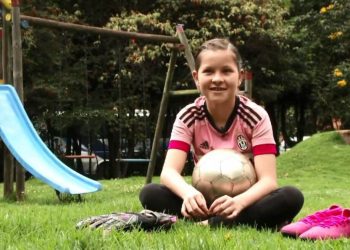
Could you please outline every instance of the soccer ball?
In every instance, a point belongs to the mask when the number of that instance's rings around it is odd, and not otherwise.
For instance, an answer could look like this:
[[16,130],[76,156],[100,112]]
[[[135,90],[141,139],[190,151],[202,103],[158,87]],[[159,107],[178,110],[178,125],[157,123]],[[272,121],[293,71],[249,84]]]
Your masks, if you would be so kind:
[[256,181],[256,174],[253,166],[249,159],[242,154],[232,149],[216,149],[204,155],[198,162],[193,170],[192,179],[192,185],[203,194],[208,204],[210,204],[217,198],[224,195],[235,196],[249,189]]

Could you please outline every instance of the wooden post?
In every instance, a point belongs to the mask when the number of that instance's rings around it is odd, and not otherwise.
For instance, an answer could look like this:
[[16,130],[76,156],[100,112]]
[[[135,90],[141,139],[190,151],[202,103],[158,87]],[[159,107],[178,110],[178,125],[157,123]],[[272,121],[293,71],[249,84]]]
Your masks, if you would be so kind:
[[152,182],[152,178],[154,173],[157,155],[158,148],[159,146],[159,142],[163,128],[168,103],[170,86],[172,81],[175,68],[177,53],[178,53],[176,48],[173,48],[172,51],[170,59],[167,73],[166,77],[162,96],[159,113],[158,114],[157,124],[153,141],[151,153],[150,160],[147,171],[146,184]]
[[105,28],[91,26],[78,24],[62,22],[49,19],[29,16],[21,15],[21,19],[27,21],[32,24],[40,25],[40,26],[52,28],[82,32],[91,34],[95,34],[103,36],[109,36],[123,38],[127,38],[141,40],[157,42],[172,43],[179,43],[179,39],[175,37],[171,36],[151,34],[147,33],[131,32],[126,31],[116,30]]
[[[169,96],[199,95],[198,89],[184,90],[180,90],[174,91],[170,90],[170,87],[172,80],[175,67],[177,53],[179,48],[175,46],[172,51],[167,74],[164,86],[162,100],[161,99],[160,110],[158,116],[157,124],[152,146],[150,161],[148,167],[146,180],[146,184],[151,183],[155,167],[158,148],[159,146],[159,141],[163,128],[168,102]],[[195,69],[195,61],[193,56],[186,36],[182,24],[178,24],[176,27],[177,35],[184,49],[185,53],[184,54],[191,72],[192,73]]]
[[[2,175],[4,171],[4,144],[2,140],[0,138],[0,164],[1,168],[0,169],[2,171]],[[3,76],[3,74],[2,69],[0,72],[0,85],[4,83]],[[3,34],[3,26],[0,31],[1,38],[2,40]],[[3,64],[1,59],[0,65],[1,70],[3,67]],[[1,50],[3,46],[1,43]],[[2,60],[2,56],[1,54],[1,58]],[[3,53],[2,50],[1,53]]]
[[[14,85],[20,98],[23,104],[23,78],[22,55],[22,44],[20,24],[20,4],[19,0],[12,0],[12,37],[13,59],[13,79]],[[18,201],[24,200],[25,190],[25,172],[24,168],[17,163],[16,166],[16,197]]]
[[186,36],[184,32],[183,26],[182,24],[178,24],[177,26],[176,24],[177,36],[178,36],[181,43],[184,47],[185,51],[185,57],[187,61],[187,63],[190,69],[191,73],[195,70],[195,61],[190,47]]
[[[10,13],[3,7],[2,16],[3,21],[2,40],[2,71],[4,83],[10,83],[12,78],[10,73],[11,71],[11,66],[9,62],[10,52],[10,40],[11,42],[10,29],[9,20],[7,20],[7,16],[10,17]],[[8,199],[12,197],[14,192],[13,184],[14,174],[14,161],[12,156],[8,149],[4,145],[3,149],[4,161],[4,172],[3,170],[4,178],[4,197]]]

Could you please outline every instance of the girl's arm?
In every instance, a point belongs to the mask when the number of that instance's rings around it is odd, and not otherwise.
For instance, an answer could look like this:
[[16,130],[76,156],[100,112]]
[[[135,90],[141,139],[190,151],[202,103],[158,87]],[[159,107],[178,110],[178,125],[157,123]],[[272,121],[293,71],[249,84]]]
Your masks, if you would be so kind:
[[167,153],[161,174],[160,179],[161,184],[166,186],[177,195],[183,199],[183,203],[181,211],[185,217],[194,218],[202,218],[207,217],[208,213],[208,209],[203,195],[197,190],[192,186],[187,183],[181,175],[183,169],[187,158],[187,153],[184,151],[176,149],[169,149]]

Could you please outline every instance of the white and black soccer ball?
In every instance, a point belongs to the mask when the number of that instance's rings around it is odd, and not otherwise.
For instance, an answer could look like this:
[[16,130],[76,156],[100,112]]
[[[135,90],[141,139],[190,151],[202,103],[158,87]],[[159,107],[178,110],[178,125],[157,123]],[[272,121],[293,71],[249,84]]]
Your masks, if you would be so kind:
[[216,149],[204,155],[198,162],[193,170],[192,179],[192,185],[203,194],[208,204],[210,204],[217,198],[224,195],[228,195],[233,197],[249,189],[256,181],[256,175],[254,167],[248,158],[242,154],[232,149]]

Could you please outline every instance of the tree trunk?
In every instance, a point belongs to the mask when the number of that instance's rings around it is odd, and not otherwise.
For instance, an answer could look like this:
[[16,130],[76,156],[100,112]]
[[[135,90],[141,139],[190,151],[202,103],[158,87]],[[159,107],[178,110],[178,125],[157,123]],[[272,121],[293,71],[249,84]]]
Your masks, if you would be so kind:
[[301,100],[301,101],[298,102],[297,106],[299,111],[298,114],[299,114],[297,122],[297,132],[296,136],[297,138],[297,142],[298,142],[302,141],[304,136],[305,130],[305,102]]
[[[75,155],[81,155],[81,141],[78,135],[76,134],[74,134],[72,142],[73,144],[73,151]],[[82,165],[82,160],[81,158],[77,158],[76,160],[76,164],[77,172],[81,174],[84,174],[83,163]]]
[[107,172],[108,174],[109,175],[105,178],[119,178],[121,175],[120,166],[119,161],[115,161],[121,156],[119,154],[118,156],[118,151],[120,151],[120,146],[117,139],[118,138],[114,132],[110,129],[108,129],[108,139],[109,145],[108,143],[109,149],[109,165],[110,167]]
[[280,119],[281,127],[281,132],[283,139],[285,142],[285,147],[293,147],[296,143],[291,140],[291,136],[288,132],[287,130],[288,130],[286,122],[286,115],[288,108],[283,100],[282,100],[280,104],[281,114],[280,113],[281,121]]

